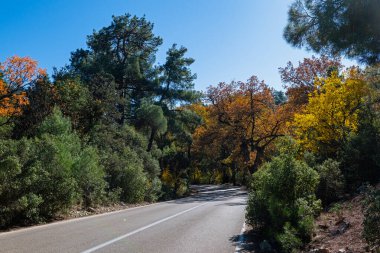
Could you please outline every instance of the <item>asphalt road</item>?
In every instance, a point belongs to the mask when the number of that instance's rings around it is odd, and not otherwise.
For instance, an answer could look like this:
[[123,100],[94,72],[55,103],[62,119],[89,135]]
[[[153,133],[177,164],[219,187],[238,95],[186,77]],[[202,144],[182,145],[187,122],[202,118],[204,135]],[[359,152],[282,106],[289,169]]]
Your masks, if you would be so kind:
[[246,203],[246,193],[237,187],[215,186],[197,186],[198,194],[187,198],[119,211],[111,213],[64,221],[8,232],[0,233],[0,252],[36,252],[40,253],[51,252],[75,252],[88,253],[93,252],[154,253],[158,252],[169,253],[205,252],[209,253],[238,252],[240,235],[244,221],[244,211]]

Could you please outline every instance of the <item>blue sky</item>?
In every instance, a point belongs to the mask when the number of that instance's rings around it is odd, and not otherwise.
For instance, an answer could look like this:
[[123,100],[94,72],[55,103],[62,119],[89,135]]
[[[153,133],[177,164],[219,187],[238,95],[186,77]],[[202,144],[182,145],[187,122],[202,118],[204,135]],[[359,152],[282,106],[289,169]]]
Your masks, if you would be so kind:
[[164,42],[159,51],[157,61],[163,63],[165,59],[165,52],[174,43],[188,47],[188,55],[196,60],[191,69],[199,76],[195,82],[196,88],[204,90],[207,86],[216,84],[221,81],[246,80],[252,75],[256,75],[274,88],[281,89],[282,86],[278,72],[278,67],[284,67],[288,61],[296,62],[312,55],[304,50],[293,48],[284,41],[282,33],[287,21],[287,9],[293,0],[131,0],[0,0],[0,62],[13,55],[29,56],[37,60],[42,68],[46,68],[50,74],[53,67],[61,67],[69,62],[70,53],[76,49],[86,46],[86,36],[99,29],[110,24],[112,15],[118,15],[129,13],[139,16],[145,15],[147,19],[155,24],[154,33],[162,37]]

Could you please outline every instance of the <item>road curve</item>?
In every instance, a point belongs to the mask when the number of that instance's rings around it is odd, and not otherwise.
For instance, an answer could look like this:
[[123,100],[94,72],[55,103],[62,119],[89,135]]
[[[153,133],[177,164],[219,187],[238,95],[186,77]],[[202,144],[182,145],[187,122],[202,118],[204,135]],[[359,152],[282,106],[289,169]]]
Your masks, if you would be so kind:
[[244,211],[246,203],[246,192],[237,187],[217,186],[194,186],[198,193],[197,195],[181,199],[105,214],[70,220],[8,232],[0,233],[0,252],[36,252],[40,253],[53,252],[71,252],[86,253],[95,252],[150,253],[154,252],[171,253],[205,252],[210,253],[233,253],[236,249],[236,245],[244,220]]

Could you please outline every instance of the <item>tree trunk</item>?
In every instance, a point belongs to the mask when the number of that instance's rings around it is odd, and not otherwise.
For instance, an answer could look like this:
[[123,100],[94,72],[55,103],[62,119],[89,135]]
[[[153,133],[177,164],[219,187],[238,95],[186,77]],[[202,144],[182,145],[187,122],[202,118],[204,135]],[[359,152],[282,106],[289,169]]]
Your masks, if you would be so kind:
[[243,157],[245,163],[248,163],[250,160],[250,152],[248,142],[247,140],[243,140],[240,146],[240,151]]
[[150,152],[152,148],[153,143],[155,135],[156,135],[156,130],[154,129],[152,129],[151,132],[148,144],[147,151]]
[[237,170],[236,165],[234,162],[232,165],[232,182],[235,187],[236,185],[236,175],[237,171],[235,170]]
[[261,164],[264,157],[264,149],[260,147],[257,147],[256,150],[256,155],[255,160],[253,164],[249,169],[251,174],[252,174],[257,171],[257,170]]

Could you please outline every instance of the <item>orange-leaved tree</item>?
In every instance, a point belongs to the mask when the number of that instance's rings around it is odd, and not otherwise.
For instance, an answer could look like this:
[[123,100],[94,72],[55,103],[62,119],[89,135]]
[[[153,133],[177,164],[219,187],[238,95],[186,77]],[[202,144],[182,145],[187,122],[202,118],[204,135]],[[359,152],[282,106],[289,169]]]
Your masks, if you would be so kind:
[[286,134],[286,123],[289,118],[290,113],[286,104],[276,105],[273,96],[272,91],[263,81],[259,81],[256,76],[252,76],[247,82],[220,83],[216,86],[212,86],[208,88],[207,95],[209,103],[202,112],[206,118],[205,123],[196,130],[194,137],[194,143],[193,148],[202,147],[203,153],[210,149],[210,155],[220,160],[222,164],[227,164],[233,169],[246,167],[252,174],[263,161],[267,149],[273,142],[277,138]]
[[313,82],[318,78],[325,78],[329,76],[332,71],[338,71],[343,68],[343,66],[339,58],[330,58],[324,55],[318,58],[314,56],[310,58],[306,58],[301,62],[298,63],[298,66],[294,66],[292,62],[288,62],[286,67],[282,68],[279,68],[280,75],[285,88],[287,89],[286,93],[288,97],[289,102],[294,108],[296,110],[308,103],[308,95],[313,92],[315,87]]
[[8,117],[22,113],[21,112],[21,106],[28,103],[26,96],[26,89],[31,86],[35,84],[38,79],[46,75],[45,70],[38,68],[37,62],[29,57],[24,57],[14,56],[7,59],[2,63],[0,63],[0,117]]

